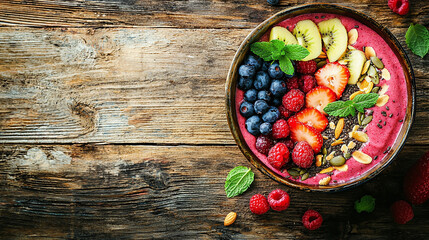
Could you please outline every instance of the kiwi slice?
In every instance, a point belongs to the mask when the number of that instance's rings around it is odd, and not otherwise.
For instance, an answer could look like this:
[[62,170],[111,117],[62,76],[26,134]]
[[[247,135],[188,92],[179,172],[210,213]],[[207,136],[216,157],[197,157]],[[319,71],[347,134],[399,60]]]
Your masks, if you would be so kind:
[[339,62],[347,66],[348,70],[349,68],[350,75],[349,79],[348,84],[356,84],[358,81],[362,71],[364,63],[366,62],[366,58],[364,52],[361,51],[356,49],[350,49]]
[[334,62],[338,60],[345,52],[347,48],[348,42],[348,35],[346,29],[338,18],[334,18],[327,20],[323,21],[318,24],[319,28],[329,61]]
[[284,41],[286,45],[291,44],[298,44],[297,40],[296,39],[292,34],[292,33],[285,28],[280,26],[276,26],[271,29],[270,36],[269,40],[277,39],[278,40]]
[[299,21],[293,31],[293,35],[294,34],[298,42],[298,44],[302,46],[307,49],[311,53],[306,57],[301,61],[306,61],[311,60],[317,58],[321,54],[322,50],[322,43],[320,34],[319,30],[314,22],[310,20],[302,20],[304,21]]

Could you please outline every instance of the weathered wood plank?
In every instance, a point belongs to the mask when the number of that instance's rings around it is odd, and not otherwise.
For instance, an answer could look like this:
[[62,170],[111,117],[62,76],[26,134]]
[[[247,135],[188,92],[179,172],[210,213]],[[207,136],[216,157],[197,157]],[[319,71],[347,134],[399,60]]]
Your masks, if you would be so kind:
[[[259,239],[263,238],[302,239],[360,239],[368,237],[379,239],[405,238],[422,239],[429,234],[428,220],[429,209],[426,205],[414,207],[415,217],[410,224],[399,226],[393,223],[388,208],[393,201],[401,198],[401,182],[405,171],[428,147],[406,146],[396,161],[384,172],[366,184],[341,193],[307,193],[282,186],[254,169],[256,179],[250,190],[242,196],[227,199],[224,192],[224,180],[229,170],[238,165],[250,166],[237,147],[189,146],[164,147],[160,146],[92,145],[2,145],[0,149],[0,235],[12,239],[30,237],[111,239],[186,238],[216,238],[227,239],[234,238]],[[262,193],[266,195],[275,188],[282,188],[289,192],[292,200],[288,211],[280,213],[271,212],[262,216],[254,216],[248,209],[248,200],[253,194]],[[310,207],[321,212],[325,220],[323,227],[319,231],[309,232],[301,226],[301,216]],[[376,211],[371,214],[356,214],[353,209],[353,202],[365,194],[373,194],[377,199]],[[237,211],[238,221],[230,227],[223,227],[223,218],[230,211]]]
[[[67,1],[61,0],[45,1],[21,1],[15,0],[2,3],[0,7],[0,24],[4,26],[40,26],[63,27],[107,27],[130,26],[163,27],[194,28],[245,28],[254,27],[271,15],[285,8],[309,2],[305,0],[281,1],[279,7],[273,7],[267,4],[265,0],[233,1],[200,0],[192,1],[178,1],[168,0],[164,1],[134,0],[126,0],[104,1],[99,0],[89,1]],[[350,7],[363,12],[375,18],[381,23],[389,27],[408,27],[411,22],[415,21],[425,24],[429,23],[429,19],[425,12],[429,11],[429,5],[423,1],[412,3],[410,13],[405,17],[400,17],[392,12],[387,5],[385,0],[351,0],[346,2],[337,0],[323,1],[318,0],[310,2],[328,2]]]
[[[15,142],[44,143],[76,143],[97,142],[120,143],[217,144],[234,144],[227,125],[224,106],[224,90],[225,78],[233,56],[240,43],[250,30],[184,29],[83,29],[77,28],[63,29],[0,28],[0,142],[7,143]],[[423,144],[429,142],[427,119],[429,108],[429,83],[429,61],[410,54],[417,75],[417,116],[414,129],[407,143],[414,144]],[[396,36],[403,36],[406,29],[393,29]]]

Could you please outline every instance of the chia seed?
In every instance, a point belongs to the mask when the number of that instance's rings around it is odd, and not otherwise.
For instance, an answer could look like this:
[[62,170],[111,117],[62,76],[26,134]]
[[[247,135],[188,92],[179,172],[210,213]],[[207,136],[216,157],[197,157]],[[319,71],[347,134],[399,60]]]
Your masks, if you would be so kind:
[[386,121],[384,121],[383,123],[384,127],[386,125]]
[[382,111],[381,114],[386,117],[387,115],[388,114],[384,111]]
[[378,159],[378,155],[374,157],[374,160],[377,160]]
[[380,119],[379,122],[380,123],[383,121]]
[[386,106],[386,110],[390,110],[388,106]]
[[353,26],[356,28],[359,28],[359,26],[357,25]]
[[382,127],[383,126],[378,123],[377,125],[381,130]]
[[324,19],[326,17],[323,15],[322,14],[321,19]]
[[400,118],[399,122],[403,122],[402,118],[401,120]]
[[389,118],[392,118],[393,114],[391,114],[390,113]]
[[319,17],[317,16],[314,17],[317,19],[319,19]]

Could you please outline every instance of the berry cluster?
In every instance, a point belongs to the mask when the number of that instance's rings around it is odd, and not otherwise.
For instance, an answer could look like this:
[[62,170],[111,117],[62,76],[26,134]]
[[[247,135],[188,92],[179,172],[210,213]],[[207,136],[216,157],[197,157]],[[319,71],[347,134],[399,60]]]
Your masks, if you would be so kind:
[[254,214],[261,215],[267,212],[270,208],[275,211],[282,211],[286,210],[289,206],[290,202],[290,198],[287,192],[284,191],[280,189],[275,189],[277,190],[273,190],[268,196],[268,199],[264,196],[260,194],[255,195],[250,199],[249,206],[250,209]]

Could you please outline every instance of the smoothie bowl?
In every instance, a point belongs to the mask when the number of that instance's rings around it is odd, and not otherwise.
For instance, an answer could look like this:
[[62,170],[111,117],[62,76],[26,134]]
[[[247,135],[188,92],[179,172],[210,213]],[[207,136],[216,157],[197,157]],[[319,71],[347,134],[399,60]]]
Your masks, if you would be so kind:
[[394,160],[405,141],[414,117],[415,94],[414,77],[409,60],[396,38],[386,29],[370,18],[351,9],[330,4],[310,4],[284,10],[268,19],[251,32],[238,49],[228,74],[226,87],[228,123],[236,142],[247,159],[257,168],[275,180],[287,185],[309,191],[338,191],[357,185],[375,176]]

